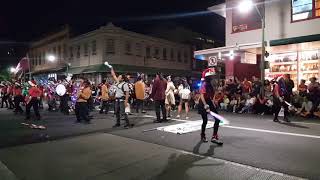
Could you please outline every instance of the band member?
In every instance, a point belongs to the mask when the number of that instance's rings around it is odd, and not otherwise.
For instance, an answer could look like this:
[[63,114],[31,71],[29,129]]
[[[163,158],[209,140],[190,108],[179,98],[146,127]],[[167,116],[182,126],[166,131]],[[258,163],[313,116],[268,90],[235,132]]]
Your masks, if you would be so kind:
[[90,120],[88,116],[89,111],[88,110],[88,103],[87,105],[88,100],[90,97],[92,93],[90,86],[89,80],[88,82],[87,80],[82,82],[82,85],[78,93],[77,101],[75,107],[75,111],[77,119],[76,123],[80,123],[82,119],[83,120],[87,123],[89,124],[90,122]]
[[29,95],[27,99],[26,106],[26,120],[29,120],[30,118],[30,110],[32,106],[37,118],[37,120],[40,120],[39,105],[39,100],[41,95],[41,91],[40,90],[37,86],[36,82],[33,80],[28,82],[31,87],[28,92]]
[[69,93],[68,93],[66,85],[65,84],[66,89],[66,93],[64,95],[60,96],[61,105],[60,108],[61,112],[66,115],[69,115],[69,108],[68,104],[69,98]]
[[5,104],[7,109],[8,107],[9,109],[8,102],[8,93],[7,92],[8,88],[6,84],[4,83],[0,85],[2,85],[1,92],[2,92],[2,96],[1,107],[2,109],[4,104]]
[[7,109],[14,109],[13,97],[13,93],[14,85],[9,82],[8,83],[8,87],[7,92],[8,96],[9,108]]
[[[202,84],[200,91],[201,97],[200,95],[199,107],[198,111],[201,116],[203,121],[201,131],[201,141],[204,142],[208,142],[205,132],[207,123],[208,121],[208,112],[213,111],[211,112],[217,113],[216,106],[214,103],[215,90],[213,85],[212,84],[212,78],[214,74],[214,71],[208,69],[203,72],[203,77],[204,81]],[[211,140],[211,142],[221,144],[220,140],[219,142],[218,132],[220,120],[219,120],[215,118],[215,121],[213,129],[213,134]]]
[[129,87],[127,81],[127,77],[124,75],[120,75],[117,77],[113,69],[111,69],[111,73],[113,77],[116,82],[115,104],[116,123],[113,127],[119,127],[120,125],[120,117],[122,116],[126,122],[124,128],[128,128],[131,126],[129,122],[128,115],[125,111],[125,108],[129,107],[128,101],[129,99]]
[[105,114],[108,114],[109,108],[108,99],[109,101],[108,89],[107,85],[106,80],[104,80],[102,81],[101,90],[101,94],[100,98],[101,100],[101,105],[100,114],[102,114],[105,109]]
[[15,83],[15,87],[13,91],[14,99],[15,108],[14,112],[17,113],[21,113],[22,115],[23,111],[21,107],[20,104],[22,101],[23,103],[22,89],[20,84],[19,83]]
[[289,113],[288,109],[288,105],[285,103],[290,101],[290,95],[287,89],[284,78],[283,77],[279,77],[273,89],[273,97],[274,115],[274,122],[279,122],[278,117],[280,111],[282,106],[284,109],[284,121],[289,122],[290,122],[288,118]]
[[[166,116],[167,116],[166,112],[165,103],[165,93],[167,86],[167,82],[163,77],[161,73],[157,73],[152,89],[151,97],[155,102],[155,108],[157,119],[153,122],[157,123],[166,122],[168,121]],[[160,109],[162,112],[162,118],[161,120],[160,113]]]

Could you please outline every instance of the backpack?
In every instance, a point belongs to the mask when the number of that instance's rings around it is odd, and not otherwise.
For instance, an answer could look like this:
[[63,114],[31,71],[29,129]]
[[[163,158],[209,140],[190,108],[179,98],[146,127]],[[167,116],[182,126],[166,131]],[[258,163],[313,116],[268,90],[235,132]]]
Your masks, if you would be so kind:
[[109,88],[108,93],[109,97],[115,97],[117,88],[116,85],[113,85]]
[[182,89],[182,91],[181,89],[179,93],[181,98],[181,99],[185,100],[189,100],[190,98],[191,90],[190,92],[190,87],[186,87]]

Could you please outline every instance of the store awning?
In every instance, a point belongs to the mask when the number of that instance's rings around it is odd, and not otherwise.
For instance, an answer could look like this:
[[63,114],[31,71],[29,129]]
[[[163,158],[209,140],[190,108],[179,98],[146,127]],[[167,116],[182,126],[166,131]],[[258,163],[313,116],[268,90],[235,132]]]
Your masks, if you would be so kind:
[[45,69],[34,71],[32,71],[33,76],[34,75],[48,73],[54,73],[65,72],[66,68],[64,67],[58,67],[60,68],[49,69]]
[[319,41],[320,39],[320,34],[315,34],[317,35],[299,36],[301,37],[288,38],[284,39],[272,40],[270,42],[270,46],[278,46],[282,45],[295,44],[307,42]]

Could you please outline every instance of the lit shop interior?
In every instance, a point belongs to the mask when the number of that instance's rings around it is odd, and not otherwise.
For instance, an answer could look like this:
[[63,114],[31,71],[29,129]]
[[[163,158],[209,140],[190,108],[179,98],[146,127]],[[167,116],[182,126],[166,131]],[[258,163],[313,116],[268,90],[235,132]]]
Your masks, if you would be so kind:
[[315,77],[319,79],[320,73],[320,40],[315,42],[309,42],[303,43],[269,47],[267,51],[270,52],[270,56],[265,60],[269,62],[269,69],[266,69],[266,78],[271,79],[279,75],[290,74],[293,81],[294,81],[297,86],[302,79],[306,80],[308,85],[310,77]]

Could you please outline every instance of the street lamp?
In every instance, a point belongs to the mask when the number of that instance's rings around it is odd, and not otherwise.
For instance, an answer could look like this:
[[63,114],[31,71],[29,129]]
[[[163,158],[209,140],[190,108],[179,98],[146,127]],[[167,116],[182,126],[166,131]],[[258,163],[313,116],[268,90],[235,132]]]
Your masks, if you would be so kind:
[[12,73],[16,73],[16,69],[14,67],[10,67],[12,68],[9,68],[10,72]]
[[261,25],[262,31],[262,49],[260,66],[261,72],[261,94],[263,98],[265,93],[264,91],[264,87],[265,71],[265,15],[262,14],[256,4],[254,4],[252,0],[243,0],[239,3],[238,8],[241,13],[247,13],[253,9],[251,8],[255,8],[260,17],[262,26]]
[[57,59],[56,58],[54,55],[48,55],[47,57],[48,61],[53,62]]

